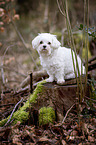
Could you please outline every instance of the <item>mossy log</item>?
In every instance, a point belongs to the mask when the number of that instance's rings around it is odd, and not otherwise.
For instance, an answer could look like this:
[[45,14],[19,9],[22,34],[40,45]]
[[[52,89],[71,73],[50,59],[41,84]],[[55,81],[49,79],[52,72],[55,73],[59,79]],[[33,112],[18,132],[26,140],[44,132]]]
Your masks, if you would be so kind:
[[[42,123],[45,124],[51,122],[51,123],[55,121],[55,113],[56,111],[58,115],[64,116],[64,112],[65,112],[76,102],[77,92],[77,86],[76,79],[71,80],[67,81],[66,81],[64,85],[62,86],[57,85],[55,82],[51,83],[46,83],[46,81],[39,82],[36,88],[33,93],[33,94],[30,95],[28,99],[25,103],[20,109],[15,112],[11,118],[10,123],[12,120],[12,124],[16,124],[19,120],[22,123],[27,121],[29,117],[30,109],[31,107],[31,111],[38,110],[36,111],[40,113],[39,114],[38,120],[33,120],[39,122],[40,126]],[[11,116],[7,117],[7,118],[0,121],[0,126],[4,126],[10,117]],[[83,85],[85,81],[83,77],[82,81]],[[87,89],[87,94],[89,94],[89,89]],[[51,112],[50,110],[51,108]]]
[[[15,112],[11,118],[10,123],[12,120],[12,124],[15,124],[19,121],[22,123],[28,120],[29,114],[28,108],[30,108],[30,104],[33,104],[31,103],[35,104],[36,103],[36,99],[40,93],[41,93],[43,89],[42,90],[43,86],[42,84],[46,82],[47,81],[42,81],[40,84],[39,82],[36,88],[33,93],[34,94],[31,94],[27,101],[25,103],[19,110]],[[7,118],[0,121],[0,126],[4,126],[7,122],[9,120],[10,116],[7,117]]]

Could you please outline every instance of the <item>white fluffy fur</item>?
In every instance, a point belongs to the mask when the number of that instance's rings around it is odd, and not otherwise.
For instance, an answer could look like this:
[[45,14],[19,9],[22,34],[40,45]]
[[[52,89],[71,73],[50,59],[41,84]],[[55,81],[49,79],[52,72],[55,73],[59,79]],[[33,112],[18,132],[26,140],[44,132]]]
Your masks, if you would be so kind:
[[[32,44],[33,48],[37,50],[40,56],[41,64],[47,72],[49,76],[49,78],[45,80],[48,82],[53,82],[54,80],[57,81],[58,84],[63,84],[65,81],[65,79],[75,78],[75,75],[73,65],[72,57],[71,53],[71,49],[59,46],[62,44],[57,40],[56,36],[49,33],[42,33],[33,39]],[[77,57],[79,66],[79,70],[81,71],[81,60],[78,55]],[[75,65],[76,67],[76,64],[74,52],[73,53]],[[85,67],[83,66],[82,65],[83,69],[83,75],[85,71]],[[78,77],[78,72],[77,75]]]

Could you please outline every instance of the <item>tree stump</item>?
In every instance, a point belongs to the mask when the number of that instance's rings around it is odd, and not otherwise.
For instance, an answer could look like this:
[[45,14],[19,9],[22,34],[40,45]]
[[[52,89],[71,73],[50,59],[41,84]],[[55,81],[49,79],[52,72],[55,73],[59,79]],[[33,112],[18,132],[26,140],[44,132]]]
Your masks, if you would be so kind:
[[[77,86],[76,79],[71,79],[73,80],[67,80],[64,85],[61,86],[56,84],[55,82],[51,83],[44,83],[43,85],[43,89],[41,94],[39,94],[37,100],[36,98],[37,103],[35,103],[35,106],[33,105],[35,108],[38,108],[38,110],[42,107],[46,107],[50,106],[51,107],[55,110],[60,114],[64,116],[64,112],[66,112],[75,102],[76,104],[77,96],[78,98],[77,91]],[[86,95],[88,96],[89,94],[89,86],[87,86],[85,94]],[[82,82],[84,88],[85,82],[85,77],[82,77]]]
[[[77,84],[76,79],[71,79],[73,80],[68,80],[61,86],[56,84],[55,82],[51,83],[46,83],[46,81],[43,81],[39,83],[33,92],[29,97],[22,107],[11,115],[9,116],[5,119],[0,121],[0,126],[2,126],[8,122],[13,120],[13,122],[11,123],[16,124],[19,120],[22,123],[27,121],[28,120],[30,115],[30,110],[31,112],[32,118],[32,122],[40,122],[37,119],[39,114],[40,117],[40,110],[42,109],[41,115],[42,117],[43,122],[45,117],[45,121],[47,120],[48,120],[48,123],[52,120],[49,115],[49,118],[51,119],[49,121],[48,118],[48,117],[46,117],[48,114],[51,115],[52,118],[52,114],[49,109],[51,109],[52,108],[57,114],[60,120],[60,116],[63,117],[65,112],[76,102],[77,94]],[[89,86],[87,86],[85,95],[89,96],[88,95],[90,90],[89,87]],[[82,77],[82,84],[84,87],[85,83],[85,77]],[[45,109],[45,113],[44,111],[45,116],[44,117],[43,114],[43,108]],[[47,109],[49,110],[49,111],[47,115]],[[9,117],[12,116],[11,118]],[[39,113],[36,113],[37,112]],[[53,119],[54,121],[54,118]]]

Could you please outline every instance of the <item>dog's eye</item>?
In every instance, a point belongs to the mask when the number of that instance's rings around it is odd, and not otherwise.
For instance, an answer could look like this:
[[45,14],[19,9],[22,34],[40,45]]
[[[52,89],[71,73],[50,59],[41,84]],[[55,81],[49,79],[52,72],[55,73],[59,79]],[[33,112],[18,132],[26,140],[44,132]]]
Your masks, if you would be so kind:
[[40,44],[43,44],[43,41],[40,41]]
[[48,42],[49,46],[51,43],[52,42]]

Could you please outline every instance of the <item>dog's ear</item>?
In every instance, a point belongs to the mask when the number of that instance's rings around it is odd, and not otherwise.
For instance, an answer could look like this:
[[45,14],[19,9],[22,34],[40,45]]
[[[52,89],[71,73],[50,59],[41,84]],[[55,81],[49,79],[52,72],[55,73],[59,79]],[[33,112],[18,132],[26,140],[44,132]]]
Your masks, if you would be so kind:
[[32,45],[33,49],[36,49],[38,47],[39,43],[39,36],[35,37],[32,41]]
[[53,35],[52,40],[52,45],[51,43],[52,47],[58,49],[56,48],[60,47],[61,44],[57,39],[55,35]]

